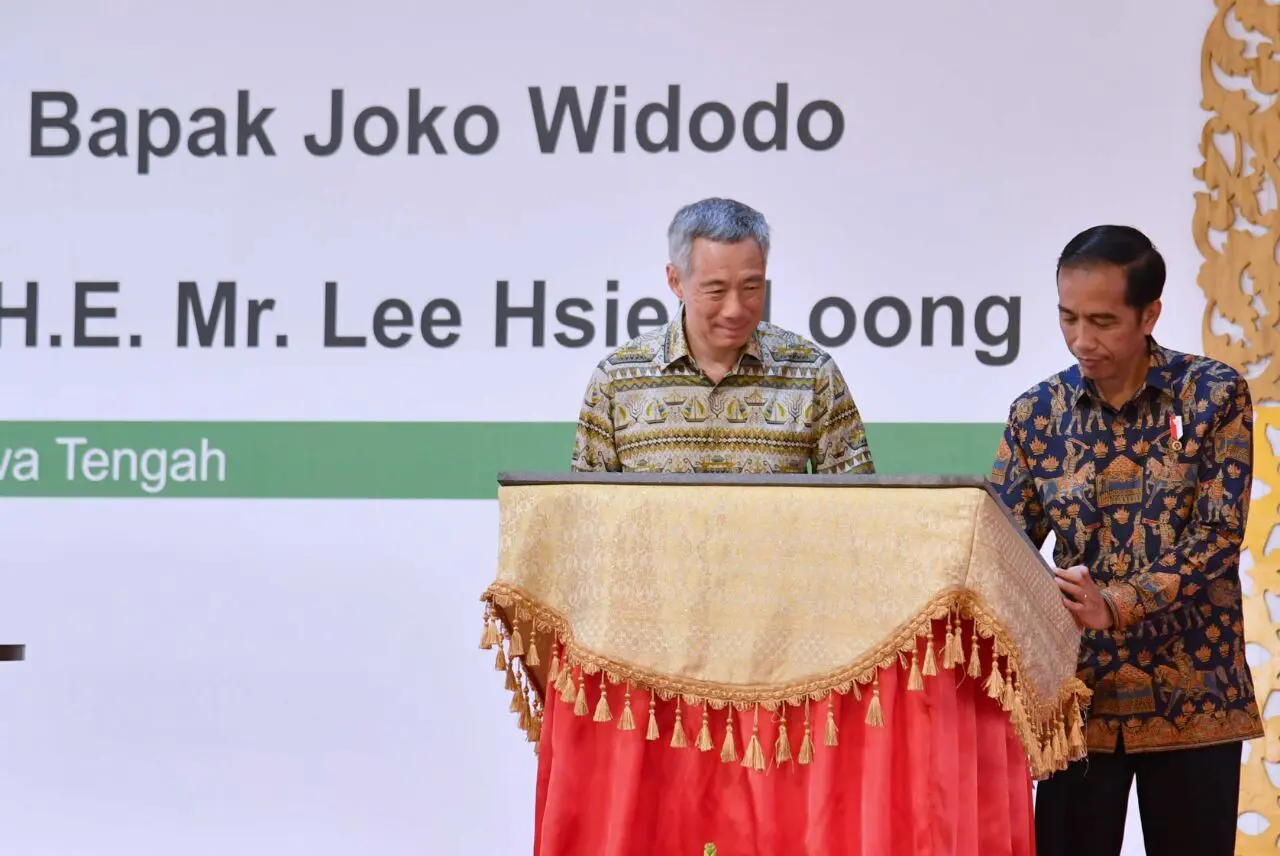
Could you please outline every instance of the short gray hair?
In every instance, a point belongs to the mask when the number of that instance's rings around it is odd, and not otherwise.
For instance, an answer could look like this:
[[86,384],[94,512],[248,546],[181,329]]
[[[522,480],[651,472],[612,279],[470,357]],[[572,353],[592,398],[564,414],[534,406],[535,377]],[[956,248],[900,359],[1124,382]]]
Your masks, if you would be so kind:
[[761,213],[744,204],[731,199],[712,197],[685,206],[677,212],[668,228],[669,260],[683,278],[691,274],[691,251],[695,239],[701,238],[718,243],[737,243],[751,238],[756,241],[767,262],[770,246],[770,230],[765,218]]

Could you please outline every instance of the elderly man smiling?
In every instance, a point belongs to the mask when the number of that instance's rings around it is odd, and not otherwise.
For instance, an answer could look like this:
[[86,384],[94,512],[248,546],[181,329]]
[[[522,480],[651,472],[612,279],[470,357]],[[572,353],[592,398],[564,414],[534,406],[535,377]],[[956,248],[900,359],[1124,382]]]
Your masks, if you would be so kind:
[[598,364],[589,381],[579,417],[571,467],[576,471],[629,471],[713,473],[874,473],[874,465],[859,411],[833,358],[807,339],[763,320],[770,239],[769,225],[760,213],[733,199],[708,198],[680,209],[669,226],[668,284],[682,305],[672,322],[650,330],[615,350]]

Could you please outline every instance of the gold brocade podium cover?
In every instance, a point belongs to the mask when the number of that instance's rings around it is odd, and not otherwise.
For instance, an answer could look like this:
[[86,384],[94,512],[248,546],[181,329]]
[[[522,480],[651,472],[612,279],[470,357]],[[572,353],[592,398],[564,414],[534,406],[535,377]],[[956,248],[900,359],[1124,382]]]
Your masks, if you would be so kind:
[[[806,708],[805,727],[795,746],[784,732],[769,753],[804,764],[837,740],[832,723],[820,738],[810,735],[807,707],[833,693],[872,694],[865,719],[869,727],[885,724],[878,697],[880,669],[908,669],[908,689],[921,689],[925,680],[982,680],[987,693],[1008,713],[1034,778],[1041,779],[1085,754],[1082,724],[1089,691],[1075,676],[1079,635],[1045,561],[981,479],[951,477],[678,475],[627,473],[500,476],[500,544],[497,577],[484,593],[485,619],[481,648],[496,649],[495,664],[513,693],[512,710],[536,750],[548,687],[605,728],[647,728],[649,740],[663,739],[653,712],[656,701],[677,698],[704,711],[700,748],[709,749],[705,709],[777,710],[780,704]],[[764,751],[755,735],[737,737],[729,729],[720,756],[760,771],[766,768]],[[581,675],[627,688],[623,710],[610,711],[606,695],[589,711]],[[990,641],[995,657],[980,663],[978,635]],[[934,622],[945,624],[946,635],[935,645]]]

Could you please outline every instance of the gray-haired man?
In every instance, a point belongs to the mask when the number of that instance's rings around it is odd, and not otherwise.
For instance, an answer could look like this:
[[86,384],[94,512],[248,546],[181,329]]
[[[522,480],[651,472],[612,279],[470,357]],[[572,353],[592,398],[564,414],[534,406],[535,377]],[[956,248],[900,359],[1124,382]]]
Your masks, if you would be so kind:
[[682,305],[675,319],[621,346],[598,364],[590,378],[579,417],[571,467],[576,471],[717,472],[738,473],[874,473],[874,465],[859,412],[833,357],[803,337],[763,321],[770,234],[762,214],[734,200],[709,198],[681,208],[669,226],[668,284]]

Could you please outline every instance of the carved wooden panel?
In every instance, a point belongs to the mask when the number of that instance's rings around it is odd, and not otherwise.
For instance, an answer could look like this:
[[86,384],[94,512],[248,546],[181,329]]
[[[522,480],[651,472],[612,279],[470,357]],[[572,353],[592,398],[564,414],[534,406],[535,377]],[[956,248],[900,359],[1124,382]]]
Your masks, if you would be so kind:
[[[1256,408],[1255,449],[1255,489],[1246,538],[1246,573],[1252,584],[1245,602],[1246,637],[1255,654],[1251,659],[1260,704],[1264,706],[1273,692],[1280,691],[1280,627],[1271,620],[1265,596],[1280,597],[1280,550],[1267,551],[1267,544],[1280,521],[1280,463],[1268,435],[1280,438],[1280,366],[1277,324],[1280,319],[1280,267],[1275,256],[1280,235],[1276,191],[1280,184],[1280,63],[1272,55],[1280,41],[1280,7],[1258,0],[1216,0],[1216,14],[1202,45],[1202,107],[1209,112],[1200,143],[1201,165],[1194,171],[1204,188],[1196,193],[1193,234],[1204,260],[1197,279],[1206,299],[1203,323],[1204,352],[1243,371],[1249,379]],[[1267,763],[1280,763],[1280,723],[1269,719],[1266,739],[1252,743],[1242,773],[1240,812],[1242,819],[1236,847],[1238,856],[1275,854],[1280,840],[1280,793],[1267,774]],[[1259,663],[1258,645],[1270,655]],[[1258,814],[1266,821],[1259,831]]]

